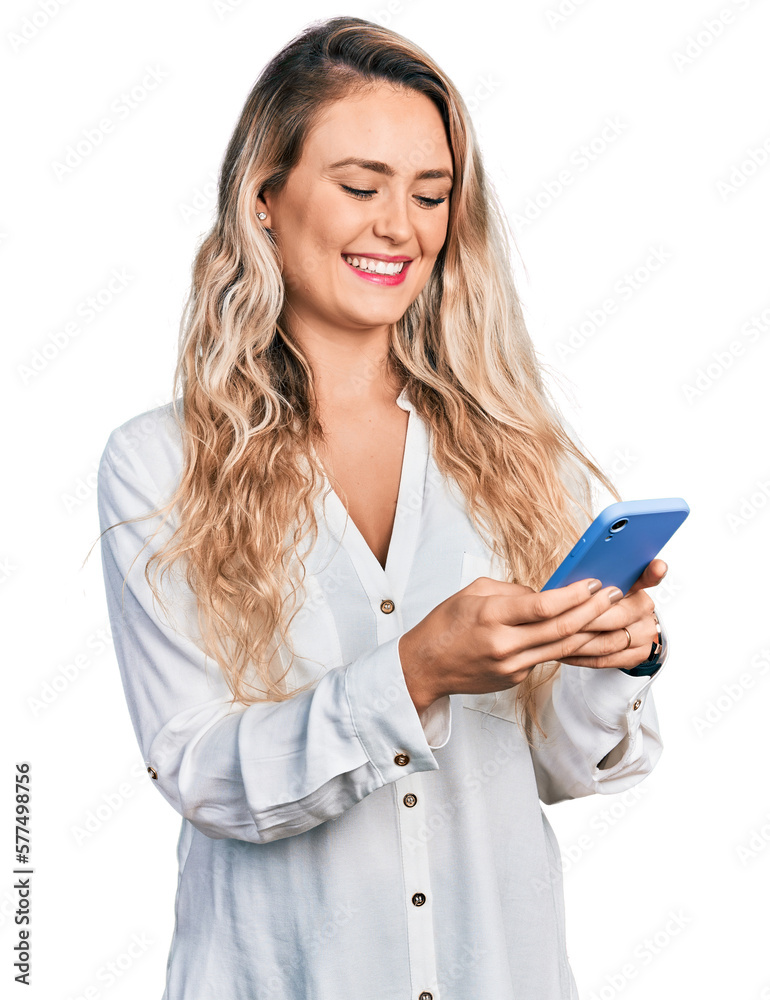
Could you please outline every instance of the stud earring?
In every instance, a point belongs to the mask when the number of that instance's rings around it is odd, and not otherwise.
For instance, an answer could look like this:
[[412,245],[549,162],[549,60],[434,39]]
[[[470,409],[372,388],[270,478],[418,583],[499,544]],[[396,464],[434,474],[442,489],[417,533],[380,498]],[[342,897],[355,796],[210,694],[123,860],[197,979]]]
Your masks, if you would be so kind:
[[266,219],[266,213],[262,212],[258,213],[258,217],[261,221],[262,220]]

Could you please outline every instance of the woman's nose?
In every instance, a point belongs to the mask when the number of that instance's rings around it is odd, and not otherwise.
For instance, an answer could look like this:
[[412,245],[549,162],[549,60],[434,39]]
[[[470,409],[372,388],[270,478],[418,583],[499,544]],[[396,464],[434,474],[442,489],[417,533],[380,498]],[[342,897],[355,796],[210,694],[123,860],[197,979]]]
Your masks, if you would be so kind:
[[389,238],[392,242],[397,244],[406,243],[413,234],[413,226],[410,219],[409,204],[406,198],[394,197],[382,202],[374,224],[374,235]]

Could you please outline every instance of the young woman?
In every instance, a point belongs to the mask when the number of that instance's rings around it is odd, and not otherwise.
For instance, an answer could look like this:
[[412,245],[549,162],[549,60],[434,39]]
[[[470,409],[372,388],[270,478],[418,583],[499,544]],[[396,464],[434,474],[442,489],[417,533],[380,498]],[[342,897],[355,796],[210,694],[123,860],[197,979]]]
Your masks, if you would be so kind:
[[541,594],[539,589],[591,519],[591,483],[611,484],[574,441],[544,389],[513,282],[503,218],[490,189],[465,105],[449,79],[422,50],[396,33],[354,17],[315,23],[273,58],[250,93],[221,166],[217,220],[197,255],[175,377],[176,402],[130,419],[109,436],[100,467],[99,503],[106,588],[123,686],[150,779],[182,818],[176,915],[164,1000],[348,1000],[512,1000],[564,1000],[578,996],[566,955],[560,851],[540,803],[627,790],[651,772],[662,750],[650,686],[662,658],[650,589],[667,569],[654,560],[628,595],[589,579]]

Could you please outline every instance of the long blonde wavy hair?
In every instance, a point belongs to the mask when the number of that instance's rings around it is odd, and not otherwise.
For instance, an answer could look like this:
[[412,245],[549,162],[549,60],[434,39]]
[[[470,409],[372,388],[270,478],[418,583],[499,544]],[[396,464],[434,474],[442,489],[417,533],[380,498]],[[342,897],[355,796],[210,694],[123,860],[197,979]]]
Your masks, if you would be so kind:
[[[544,385],[514,285],[505,218],[485,174],[475,133],[464,101],[450,80],[423,50],[392,30],[356,17],[337,17],[309,25],[267,64],[248,97],[225,154],[219,178],[217,215],[194,260],[191,286],[181,323],[173,397],[181,397],[182,413],[173,405],[183,438],[183,467],[177,489],[160,511],[176,510],[178,526],[166,544],[148,559],[144,575],[160,601],[159,577],[179,559],[198,605],[199,642],[220,667],[236,702],[283,700],[311,685],[289,691],[271,667],[276,638],[291,649],[286,601],[300,583],[291,574],[300,541],[318,531],[313,505],[324,485],[310,448],[323,440],[312,367],[284,321],[285,288],[278,245],[256,219],[256,199],[264,189],[279,191],[301,156],[305,137],[327,105],[381,81],[421,92],[433,101],[442,117],[454,165],[447,238],[425,287],[391,331],[387,369],[408,392],[419,415],[431,425],[435,464],[460,487],[472,519],[492,536],[495,552],[510,566],[509,580],[539,589],[583,531],[578,511],[591,518],[591,475],[620,500],[609,479],[569,436]],[[530,744],[532,722],[543,736],[533,693],[559,666],[540,663],[516,689],[517,716]]]

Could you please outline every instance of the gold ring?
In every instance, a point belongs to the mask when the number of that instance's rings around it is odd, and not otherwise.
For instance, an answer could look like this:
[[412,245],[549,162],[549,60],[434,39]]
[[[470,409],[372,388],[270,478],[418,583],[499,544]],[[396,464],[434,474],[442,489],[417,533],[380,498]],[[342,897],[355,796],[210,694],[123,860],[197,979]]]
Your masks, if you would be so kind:
[[630,632],[627,628],[623,627],[623,632],[624,630],[627,636],[627,643],[625,647],[623,647],[624,650],[629,648],[631,645],[631,641],[632,641]]

